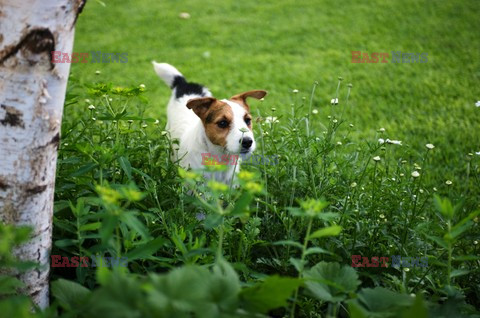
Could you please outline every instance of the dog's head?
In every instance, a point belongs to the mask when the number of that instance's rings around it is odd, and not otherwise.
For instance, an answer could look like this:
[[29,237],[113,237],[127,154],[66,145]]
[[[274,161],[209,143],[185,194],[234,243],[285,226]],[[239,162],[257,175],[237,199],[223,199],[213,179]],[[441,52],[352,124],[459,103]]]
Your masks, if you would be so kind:
[[228,153],[240,153],[248,155],[255,150],[255,142],[252,129],[252,117],[250,113],[250,109],[246,101],[249,96],[258,99],[262,98],[268,93],[263,90],[253,90],[235,95],[228,99],[221,100],[211,97],[194,98],[187,102],[187,107],[193,110],[197,116],[201,119],[205,129],[206,135],[213,144],[223,147]]

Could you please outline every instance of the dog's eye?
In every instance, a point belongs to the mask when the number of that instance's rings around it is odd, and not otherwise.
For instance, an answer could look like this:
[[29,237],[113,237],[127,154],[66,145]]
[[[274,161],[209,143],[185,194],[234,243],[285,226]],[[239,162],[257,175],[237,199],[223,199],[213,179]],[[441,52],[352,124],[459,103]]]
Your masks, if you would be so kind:
[[225,120],[223,120],[219,122],[218,121],[217,126],[220,128],[227,128],[228,126],[228,122]]
[[250,127],[251,122],[251,118],[245,118],[245,120],[244,120],[248,127],[249,125]]

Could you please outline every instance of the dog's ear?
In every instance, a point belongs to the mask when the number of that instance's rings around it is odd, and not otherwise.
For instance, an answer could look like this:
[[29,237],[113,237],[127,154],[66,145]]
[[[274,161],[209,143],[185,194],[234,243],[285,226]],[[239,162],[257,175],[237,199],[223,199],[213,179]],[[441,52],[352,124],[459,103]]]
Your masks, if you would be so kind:
[[244,92],[233,96],[229,99],[236,101],[240,101],[249,111],[249,107],[247,103],[246,104],[246,99],[249,97],[254,97],[252,98],[260,99],[267,95],[267,91],[263,90],[251,90],[246,92]]
[[212,97],[200,97],[202,98],[197,98],[191,99],[186,103],[187,108],[192,109],[198,117],[203,118],[212,104],[218,100]]

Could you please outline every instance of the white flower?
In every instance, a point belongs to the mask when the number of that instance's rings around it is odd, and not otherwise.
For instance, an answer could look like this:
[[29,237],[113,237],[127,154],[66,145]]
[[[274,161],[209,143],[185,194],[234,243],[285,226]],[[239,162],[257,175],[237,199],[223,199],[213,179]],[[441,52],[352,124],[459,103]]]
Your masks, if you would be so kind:
[[378,162],[379,161],[381,160],[380,156],[376,156],[372,158],[374,159],[373,160]]
[[333,105],[337,105],[338,103],[338,98],[333,98],[335,99],[331,99],[331,104]]
[[165,136],[169,133],[166,131],[162,131],[161,134],[163,136]]
[[95,106],[93,105],[91,105],[89,106],[88,107],[89,110],[94,110],[95,108]]
[[145,85],[144,84],[140,84],[139,87],[141,89],[145,89]]
[[318,114],[318,110],[317,109],[313,109],[312,112],[312,114]]
[[349,124],[349,127],[352,128],[355,126],[353,124]]
[[188,19],[192,16],[188,13],[186,12],[181,12],[179,15],[180,18],[183,19]]
[[356,184],[358,183],[354,182],[352,183],[351,183],[350,187],[354,188],[358,185]]
[[92,102],[88,99],[85,99],[86,104],[87,103],[91,103]]
[[145,124],[144,124],[140,127],[145,128],[149,125]]
[[402,145],[402,141],[396,140],[392,140],[388,139],[387,138],[386,143],[398,145]]
[[339,121],[337,119],[333,119],[332,121],[333,123],[337,123]]
[[426,147],[429,149],[433,149],[436,147],[434,145],[429,143],[430,144],[426,144]]
[[411,173],[412,177],[416,178],[420,176],[420,173],[418,171],[414,171]]
[[265,122],[268,123],[277,123],[280,121],[276,118],[278,117],[275,117],[269,116],[265,118]]
[[339,140],[336,144],[339,146],[343,145],[342,144],[341,140],[340,142]]
[[445,184],[446,182],[446,185],[452,185],[453,182],[450,180],[446,180]]
[[378,130],[380,132],[385,132],[385,127],[384,129],[383,127]]
[[477,101],[475,104],[476,107],[480,107],[480,101]]
[[476,152],[475,153],[475,154],[480,156],[480,151]]
[[158,119],[156,120],[155,120],[154,124],[157,125],[160,123]]
[[381,138],[379,139],[378,140],[379,144],[384,144],[385,142],[385,140]]
[[291,91],[295,94],[299,92],[298,89],[294,89]]
[[95,73],[97,75],[99,75],[101,73],[98,69]]

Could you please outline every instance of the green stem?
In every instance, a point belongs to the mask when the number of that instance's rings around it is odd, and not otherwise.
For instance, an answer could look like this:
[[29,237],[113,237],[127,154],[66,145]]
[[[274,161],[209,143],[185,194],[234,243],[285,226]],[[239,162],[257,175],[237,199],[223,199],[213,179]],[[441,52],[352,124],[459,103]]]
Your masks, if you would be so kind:
[[[448,255],[447,274],[447,285],[450,286],[451,284],[451,277],[450,279],[451,273],[451,269],[452,251],[452,244],[450,240],[448,243]],[[451,221],[449,220],[447,224],[448,226],[448,233],[450,234],[451,231]],[[449,238],[450,236],[449,234]]]
[[[298,278],[301,278],[303,275],[304,263],[306,255],[307,245],[308,247],[309,238],[313,221],[313,218],[309,218],[309,221],[307,229],[302,250],[301,261],[300,259],[301,268],[298,274]],[[291,312],[290,317],[293,318],[295,317],[295,309],[298,296],[298,294],[299,288],[297,287],[295,291],[295,292],[292,309]]]

